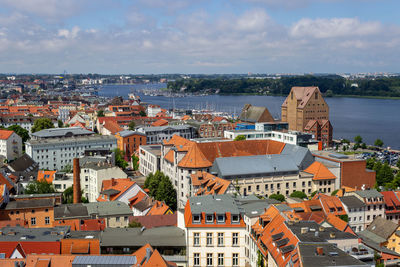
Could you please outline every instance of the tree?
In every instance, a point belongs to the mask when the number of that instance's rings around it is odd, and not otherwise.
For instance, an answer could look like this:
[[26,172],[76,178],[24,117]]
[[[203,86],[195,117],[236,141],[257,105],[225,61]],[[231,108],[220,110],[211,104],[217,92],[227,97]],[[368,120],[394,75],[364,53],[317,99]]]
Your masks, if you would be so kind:
[[400,159],[399,159],[396,164],[396,167],[400,169]]
[[273,199],[277,200],[281,202],[285,201],[285,197],[283,195],[279,194],[271,194],[269,197],[269,199]]
[[63,122],[60,120],[57,121],[58,125],[58,128],[63,128],[64,126]]
[[264,261],[263,256],[260,251],[261,250],[257,250],[258,257],[257,260],[257,267],[264,267]]
[[353,147],[354,152],[356,150],[361,146],[357,143],[355,143]]
[[[71,187],[66,188],[62,194],[63,198],[63,204],[69,204],[73,203],[73,186],[69,186]],[[87,199],[83,196],[84,192],[85,191],[81,190],[81,202],[84,203],[88,203],[88,199]]]
[[105,110],[98,110],[97,113],[97,117],[104,117],[105,116],[104,111]]
[[354,139],[354,140],[356,144],[361,144],[362,142],[362,137],[359,135],[357,135]]
[[239,141],[246,140],[246,139],[245,135],[239,135],[235,137],[234,141]]
[[176,210],[177,206],[177,194],[171,182],[169,177],[164,175],[164,173],[158,171],[154,174],[149,174],[145,181],[144,187],[149,190],[149,195],[160,201],[164,201],[172,210]]
[[24,191],[25,194],[39,194],[54,193],[55,191],[55,190],[52,184],[47,182],[46,180],[43,180],[39,181],[35,181],[28,183]]
[[341,142],[341,144],[350,144],[350,141],[347,139],[342,139]]
[[154,198],[160,201],[164,201],[171,209],[175,211],[177,208],[177,195],[176,191],[171,182],[168,176],[162,175],[161,180],[158,186],[157,193]]
[[383,147],[384,143],[381,139],[380,139],[379,138],[375,140],[374,145],[379,147]]
[[53,123],[50,119],[46,118],[40,118],[36,120],[35,120],[34,124],[31,130],[32,134],[33,133],[46,129],[54,128],[54,124]]
[[132,158],[132,166],[134,171],[138,170],[139,166],[139,157],[137,157],[137,156],[133,154],[131,158]]
[[372,170],[374,167],[375,163],[375,159],[371,157],[372,158],[368,158],[366,161],[366,168]]
[[115,164],[119,167],[123,169],[125,169],[128,165],[128,161],[127,163],[124,159],[124,152],[117,148],[112,151],[115,153]]
[[342,214],[344,215],[340,215],[339,218],[344,221],[347,222],[349,221],[348,215],[346,214]]
[[393,172],[391,168],[387,162],[385,162],[382,166],[377,172],[376,176],[376,180],[378,184],[378,185],[383,186],[381,185],[386,185],[392,182],[394,178],[394,176]]
[[331,196],[335,196],[339,190],[340,189],[338,189],[334,190],[331,194]]
[[147,116],[146,112],[142,110],[139,112],[139,115],[143,117]]
[[141,228],[142,226],[142,224],[140,222],[132,221],[128,224],[129,229],[130,228]]
[[367,149],[367,145],[365,143],[361,143],[361,146],[359,146],[363,149]]
[[136,123],[133,121],[131,121],[128,126],[129,130],[134,131],[136,126]]
[[315,192],[312,192],[310,196],[313,197],[319,192],[317,191],[313,191]]
[[15,133],[21,137],[23,143],[25,143],[30,138],[28,130],[25,129],[18,125],[12,125],[7,128],[7,129],[15,132]]
[[68,164],[60,171],[67,173],[72,173],[73,172],[72,167],[70,164]]
[[293,197],[303,199],[307,198],[307,196],[304,192],[300,191],[295,191],[289,195],[291,196],[289,197]]

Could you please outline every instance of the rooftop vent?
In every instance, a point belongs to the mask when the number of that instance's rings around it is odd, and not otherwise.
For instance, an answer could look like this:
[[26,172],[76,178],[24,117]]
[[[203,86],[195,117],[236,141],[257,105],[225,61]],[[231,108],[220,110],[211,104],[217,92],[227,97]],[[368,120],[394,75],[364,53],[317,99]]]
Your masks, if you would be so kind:
[[301,230],[301,234],[306,234],[308,231],[309,230],[308,227],[302,227]]

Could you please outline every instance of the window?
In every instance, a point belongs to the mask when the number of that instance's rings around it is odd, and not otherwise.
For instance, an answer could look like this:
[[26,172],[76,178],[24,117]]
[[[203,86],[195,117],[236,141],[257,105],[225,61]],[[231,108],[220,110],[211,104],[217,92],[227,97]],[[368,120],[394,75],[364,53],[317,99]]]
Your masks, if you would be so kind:
[[207,266],[213,266],[213,260],[212,253],[207,253]]
[[238,238],[239,234],[237,233],[232,233],[232,246],[238,246]]
[[268,190],[268,184],[265,184],[265,190]]
[[120,217],[116,217],[116,222],[120,222]]
[[256,185],[256,190],[259,191],[260,190],[260,186],[258,185]]
[[206,215],[206,222],[208,223],[212,223],[213,221],[213,215]]
[[217,215],[217,222],[220,223],[224,223],[225,221],[225,216],[221,214],[222,215]]
[[232,256],[232,265],[234,266],[238,266],[239,264],[239,260],[238,253],[233,253]]
[[224,246],[224,233],[218,233],[218,246]]
[[200,246],[200,233],[194,233],[193,245],[196,246]]
[[194,257],[193,255],[194,261],[194,266],[200,266],[200,253],[194,253]]
[[37,218],[33,217],[31,219],[31,225],[36,225],[36,219]]
[[206,241],[207,246],[212,246],[213,244],[213,233],[207,233],[206,238],[207,236]]
[[239,223],[239,215],[232,215],[232,222],[235,223]]
[[45,223],[46,225],[50,224],[50,218],[49,217],[45,217]]
[[193,215],[193,222],[196,223],[200,223],[201,219],[200,215],[196,214],[197,215]]
[[222,253],[218,253],[218,266],[223,266],[224,264],[224,254]]
[[248,192],[251,192],[251,186],[248,186]]
[[128,222],[128,216],[125,216],[124,219],[125,222]]

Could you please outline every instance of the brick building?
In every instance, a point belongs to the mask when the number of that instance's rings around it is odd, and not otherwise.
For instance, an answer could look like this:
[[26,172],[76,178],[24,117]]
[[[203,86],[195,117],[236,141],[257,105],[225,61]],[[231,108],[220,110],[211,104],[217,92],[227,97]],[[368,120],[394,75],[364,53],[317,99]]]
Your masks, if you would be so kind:
[[125,152],[125,157],[129,159],[134,153],[134,152],[138,150],[140,145],[146,145],[146,136],[144,133],[136,132],[137,131],[124,130],[124,131],[117,132],[115,136],[117,139],[117,146],[120,150]]

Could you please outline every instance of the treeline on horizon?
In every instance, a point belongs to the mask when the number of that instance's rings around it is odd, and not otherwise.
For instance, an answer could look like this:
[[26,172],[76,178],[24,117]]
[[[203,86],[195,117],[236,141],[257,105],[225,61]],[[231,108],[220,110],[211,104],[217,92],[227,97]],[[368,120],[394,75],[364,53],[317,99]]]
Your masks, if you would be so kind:
[[[400,77],[364,78],[348,80],[338,75],[320,76],[306,75],[308,76],[300,76],[282,77],[278,79],[264,78],[246,78],[230,79],[218,77],[216,78],[198,78],[180,79],[173,81],[169,81],[167,87],[172,91],[176,92],[183,91],[187,93],[247,94],[282,95],[287,95],[293,86],[318,86],[321,92],[327,96],[349,95],[356,96],[400,97]],[[356,84],[359,86],[354,86]]]

